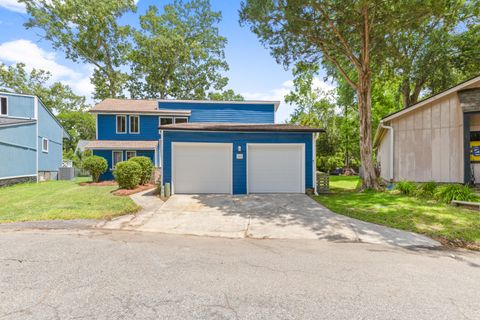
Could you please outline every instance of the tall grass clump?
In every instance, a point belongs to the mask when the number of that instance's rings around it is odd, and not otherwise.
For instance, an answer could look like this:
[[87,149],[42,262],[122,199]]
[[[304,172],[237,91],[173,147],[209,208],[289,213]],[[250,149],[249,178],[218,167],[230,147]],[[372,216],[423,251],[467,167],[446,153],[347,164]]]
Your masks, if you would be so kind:
[[398,190],[401,194],[406,195],[413,195],[416,189],[416,187],[414,183],[409,181],[399,181],[395,186],[395,190]]
[[426,198],[430,198],[434,197],[436,191],[438,186],[436,182],[432,181],[427,182],[419,184],[415,192],[416,196]]
[[464,201],[477,201],[477,196],[473,192],[473,191],[470,187],[457,184],[446,184],[438,187],[435,193],[435,198],[439,201],[445,203],[449,203],[453,200]]

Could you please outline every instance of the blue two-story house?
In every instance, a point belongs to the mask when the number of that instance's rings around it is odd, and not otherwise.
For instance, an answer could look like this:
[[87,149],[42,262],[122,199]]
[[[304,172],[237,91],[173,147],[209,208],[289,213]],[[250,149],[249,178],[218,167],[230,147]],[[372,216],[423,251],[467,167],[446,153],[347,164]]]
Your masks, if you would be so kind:
[[57,179],[58,171],[62,164],[62,157],[63,139],[68,135],[53,114],[46,108],[38,97],[29,95],[10,93],[0,93],[0,186],[23,182]]
[[96,115],[97,127],[97,139],[88,143],[86,148],[107,159],[110,168],[101,178],[105,180],[113,178],[112,171],[118,162],[127,160],[131,157],[142,155],[150,157],[160,173],[162,184],[170,183],[172,193],[217,193],[236,194],[259,193],[302,193],[315,188],[316,157],[315,144],[316,138],[321,129],[285,124],[275,124],[275,113],[279,106],[279,101],[196,101],[174,100],[137,100],[105,99],[90,111]]

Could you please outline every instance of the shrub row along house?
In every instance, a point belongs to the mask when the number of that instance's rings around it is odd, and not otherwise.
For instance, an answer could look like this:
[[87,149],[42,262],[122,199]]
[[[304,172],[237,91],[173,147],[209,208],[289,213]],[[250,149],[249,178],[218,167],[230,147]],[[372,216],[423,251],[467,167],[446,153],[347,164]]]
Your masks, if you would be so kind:
[[21,182],[57,179],[58,171],[62,164],[62,157],[63,141],[68,135],[55,117],[44,105],[38,97],[29,95],[6,93],[0,93],[0,186]]
[[382,178],[389,181],[395,181],[408,180],[418,182],[424,182],[429,181],[463,183],[468,184],[480,181],[480,76],[471,79],[402,110],[386,117],[382,120],[375,137],[374,144],[377,149],[377,157]]
[[113,179],[112,171],[118,163],[135,156],[148,156],[157,168],[162,184],[170,183],[172,193],[214,193],[237,194],[278,192],[303,193],[309,189],[314,190],[315,186],[316,159],[315,142],[320,129],[303,126],[274,123],[275,113],[279,106],[279,101],[203,101],[106,99],[95,106],[91,111],[96,117],[97,128],[96,139],[87,143],[86,148],[92,150],[92,154],[104,157],[108,162],[109,170],[101,176],[102,181]]

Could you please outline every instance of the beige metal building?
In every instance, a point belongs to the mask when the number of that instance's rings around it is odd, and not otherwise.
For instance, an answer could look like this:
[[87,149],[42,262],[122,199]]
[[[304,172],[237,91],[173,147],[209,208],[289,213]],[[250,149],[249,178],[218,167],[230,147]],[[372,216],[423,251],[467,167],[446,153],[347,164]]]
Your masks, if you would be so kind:
[[480,182],[480,162],[471,161],[472,145],[480,145],[480,75],[456,86],[384,118],[381,122],[377,130],[374,141],[374,146],[377,151],[377,159],[382,179],[389,181],[397,181],[406,180],[420,182],[428,181],[470,183],[474,177],[476,182]]

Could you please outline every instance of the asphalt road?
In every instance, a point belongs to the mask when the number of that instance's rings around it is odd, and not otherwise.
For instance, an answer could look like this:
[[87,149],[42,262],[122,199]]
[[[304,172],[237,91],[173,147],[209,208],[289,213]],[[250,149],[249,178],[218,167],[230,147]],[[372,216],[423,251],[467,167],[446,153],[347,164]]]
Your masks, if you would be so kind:
[[409,250],[378,245],[355,243],[337,243],[319,240],[263,240],[206,238],[117,231],[57,231],[40,231],[0,232],[0,319],[476,319],[480,318],[480,253],[438,250]]

